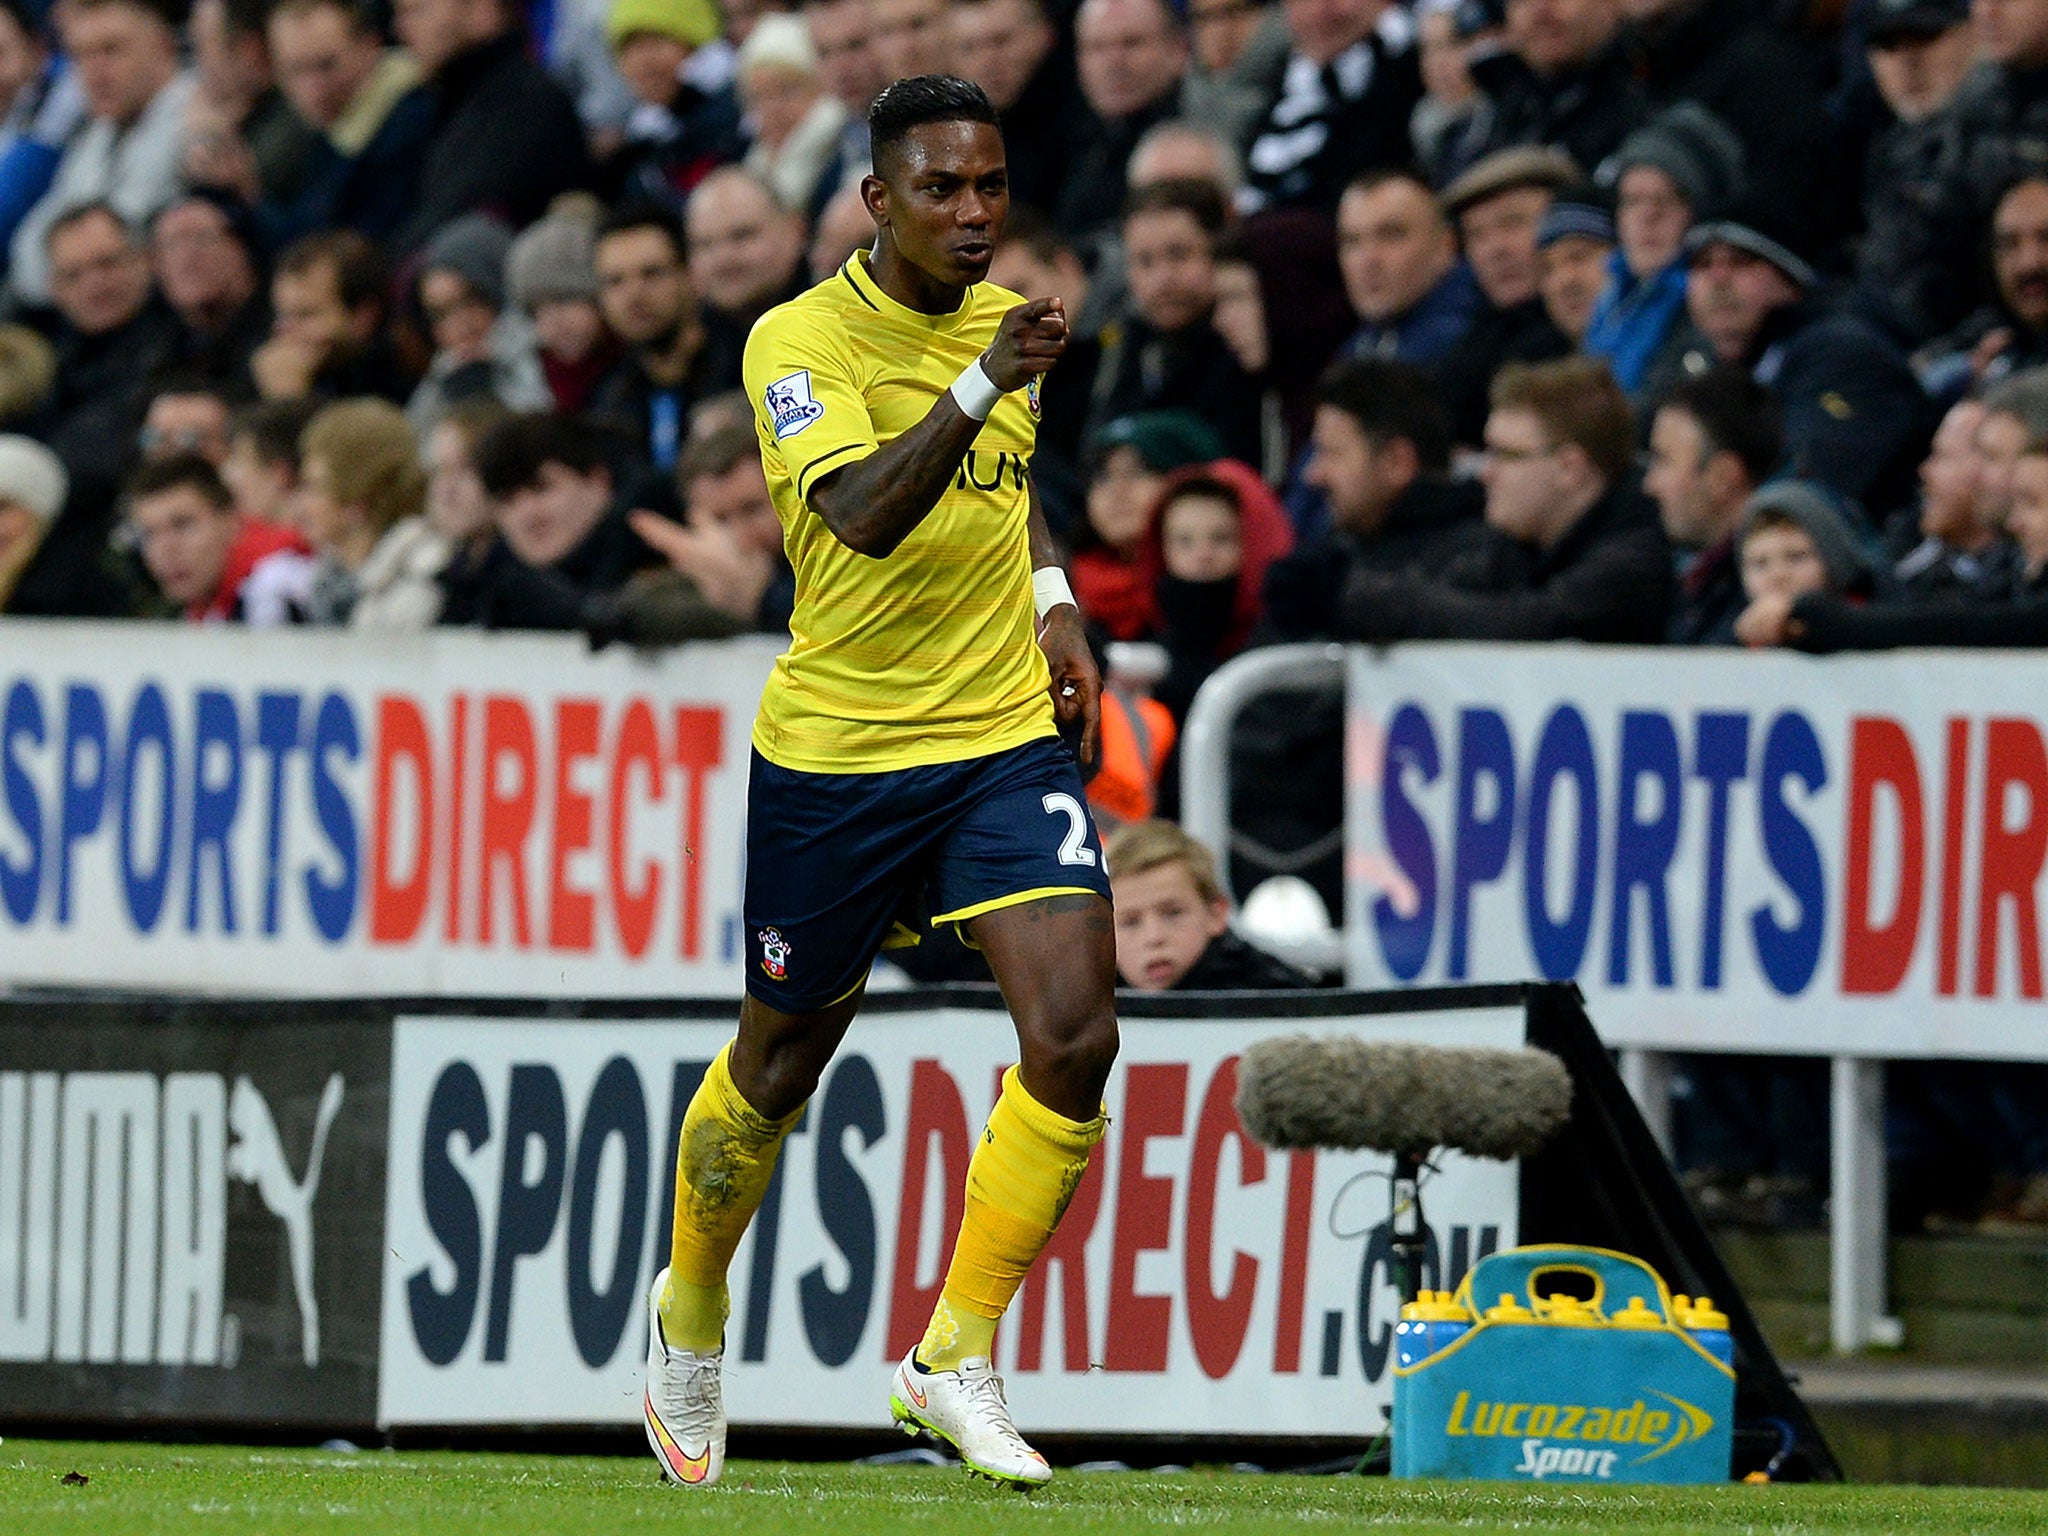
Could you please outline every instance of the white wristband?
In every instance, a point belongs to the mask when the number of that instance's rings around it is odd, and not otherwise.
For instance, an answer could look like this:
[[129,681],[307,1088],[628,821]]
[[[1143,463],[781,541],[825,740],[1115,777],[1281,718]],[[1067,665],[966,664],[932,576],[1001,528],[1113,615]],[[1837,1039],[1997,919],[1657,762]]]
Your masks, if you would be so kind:
[[967,366],[951,386],[950,393],[964,414],[976,421],[985,422],[1004,393],[989,379],[978,358]]
[[1036,568],[1033,575],[1033,587],[1036,616],[1041,622],[1052,609],[1063,604],[1077,606],[1066,575],[1059,566]]

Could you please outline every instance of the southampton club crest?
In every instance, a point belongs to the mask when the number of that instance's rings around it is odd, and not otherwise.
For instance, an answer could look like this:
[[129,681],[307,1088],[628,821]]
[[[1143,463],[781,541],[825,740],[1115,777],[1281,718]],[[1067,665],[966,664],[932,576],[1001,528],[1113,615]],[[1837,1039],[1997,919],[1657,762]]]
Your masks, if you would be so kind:
[[777,442],[795,435],[823,416],[824,408],[813,396],[809,372],[806,368],[768,384],[764,394],[764,401]]
[[1027,407],[1033,420],[1041,417],[1041,378],[1034,377],[1028,381],[1025,391]]
[[776,928],[771,926],[757,932],[757,940],[762,947],[761,968],[770,979],[780,982],[788,979],[787,963],[792,947]]

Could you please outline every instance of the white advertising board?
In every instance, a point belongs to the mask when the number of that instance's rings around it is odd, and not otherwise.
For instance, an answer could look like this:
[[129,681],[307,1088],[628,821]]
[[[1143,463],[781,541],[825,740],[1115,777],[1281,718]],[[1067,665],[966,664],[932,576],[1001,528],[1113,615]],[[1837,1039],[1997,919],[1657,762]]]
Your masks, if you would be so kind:
[[[1233,1109],[1235,1058],[1251,1041],[1300,1029],[1456,1045],[1519,1046],[1520,1008],[1426,1014],[1129,1022],[1107,1099],[1111,1127],[1059,1231],[999,1330],[996,1358],[1026,1432],[1351,1437],[1377,1432],[1391,1398],[1390,1346],[1398,1299],[1388,1243],[1388,1159],[1369,1154],[1268,1154],[1244,1137]],[[732,1031],[723,1023],[573,1022],[401,1017],[394,1039],[379,1416],[386,1425],[637,1422],[646,1347],[645,1292],[667,1253],[675,1130],[704,1067]],[[947,1010],[861,1019],[784,1151],[773,1188],[734,1261],[725,1373],[727,1403],[735,1424],[870,1428],[886,1423],[889,1370],[922,1333],[952,1242],[969,1152],[1015,1042],[1001,1011]],[[1517,1242],[1518,1169],[1450,1155],[1424,1187],[1433,1243],[1428,1285],[1450,1285],[1482,1254]]]

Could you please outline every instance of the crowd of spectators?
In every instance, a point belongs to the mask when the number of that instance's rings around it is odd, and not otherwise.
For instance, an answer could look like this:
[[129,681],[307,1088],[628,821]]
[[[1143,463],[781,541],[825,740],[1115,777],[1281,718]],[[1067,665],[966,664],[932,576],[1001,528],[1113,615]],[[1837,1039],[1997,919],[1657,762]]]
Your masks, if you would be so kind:
[[[435,624],[570,630],[638,646],[787,629],[793,592],[739,374],[749,327],[868,245],[866,105],[889,79],[941,70],[976,80],[1005,117],[1013,205],[993,276],[1028,297],[1064,297],[1075,335],[1046,386],[1034,477],[1108,665],[1106,744],[1092,793],[1106,825],[1174,813],[1174,735],[1201,681],[1243,647],[1280,640],[1465,638],[1806,647],[2048,644],[2048,0],[641,0],[0,0],[0,613],[421,630]],[[1246,719],[1238,771],[1293,764],[1261,779],[1247,870],[1305,872],[1335,900],[1336,736],[1326,707],[1297,699]],[[1210,915],[1223,887],[1198,866],[1189,909]]]

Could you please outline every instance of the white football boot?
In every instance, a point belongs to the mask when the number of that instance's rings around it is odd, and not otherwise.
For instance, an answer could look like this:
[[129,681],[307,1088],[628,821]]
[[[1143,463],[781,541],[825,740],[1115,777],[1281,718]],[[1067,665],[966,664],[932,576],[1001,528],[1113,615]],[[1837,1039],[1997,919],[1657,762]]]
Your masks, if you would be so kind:
[[670,1274],[666,1267],[655,1278],[648,1299],[650,1338],[645,1406],[645,1433],[666,1481],[690,1487],[714,1485],[723,1473],[727,1422],[722,1400],[722,1349],[700,1354],[669,1347],[662,1332],[659,1304]]
[[987,1357],[969,1357],[957,1371],[923,1371],[916,1366],[914,1349],[899,1365],[892,1385],[891,1410],[893,1418],[909,1435],[925,1430],[955,1448],[968,1470],[995,1481],[1022,1487],[1037,1487],[1050,1481],[1053,1472],[1043,1457],[1022,1439],[1007,1408],[1002,1380]]

